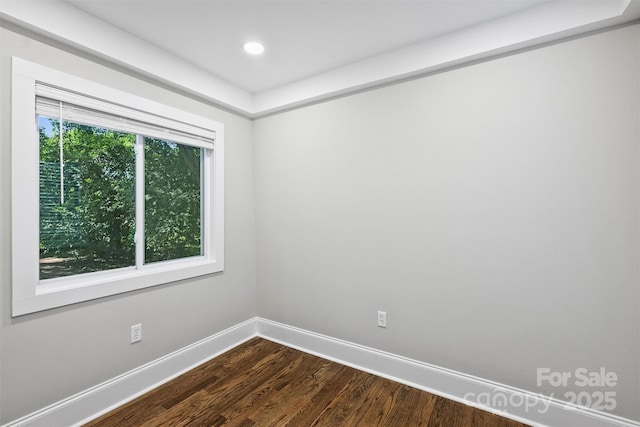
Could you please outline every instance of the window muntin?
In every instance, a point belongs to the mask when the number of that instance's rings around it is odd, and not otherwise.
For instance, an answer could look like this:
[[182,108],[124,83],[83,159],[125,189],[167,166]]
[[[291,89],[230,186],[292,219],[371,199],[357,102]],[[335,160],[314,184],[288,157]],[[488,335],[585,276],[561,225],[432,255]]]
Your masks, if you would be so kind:
[[[87,300],[222,271],[224,267],[224,126],[220,123],[37,64],[13,57],[12,66],[11,130],[12,138],[12,187],[11,191],[12,233],[12,315],[16,316]],[[38,115],[48,119],[43,131],[52,133],[51,119],[63,122],[63,127],[85,126],[135,137],[135,174],[144,178],[135,180],[135,265],[112,268],[100,268],[80,274],[62,275],[40,279],[40,234],[41,230],[40,215],[40,152]],[[199,156],[200,170],[194,169],[190,176],[193,183],[199,182],[200,215],[192,215],[195,219],[190,226],[178,227],[177,239],[189,240],[189,251],[179,254],[147,252],[144,235],[146,218],[145,205],[145,141],[150,147],[154,139],[157,147],[172,148],[190,155],[192,159]],[[53,175],[62,171],[59,178],[67,182],[57,190],[57,197],[63,196],[63,203],[73,203],[80,187],[69,186],[78,172],[70,162],[63,162],[63,168],[53,171]],[[197,234],[186,231],[200,226],[199,251]],[[49,197],[56,198],[55,184],[50,185]],[[77,219],[67,218],[66,226],[71,226]],[[61,162],[53,154],[51,163]],[[192,202],[190,212],[199,210]],[[198,195],[191,191],[192,200],[196,200]]]

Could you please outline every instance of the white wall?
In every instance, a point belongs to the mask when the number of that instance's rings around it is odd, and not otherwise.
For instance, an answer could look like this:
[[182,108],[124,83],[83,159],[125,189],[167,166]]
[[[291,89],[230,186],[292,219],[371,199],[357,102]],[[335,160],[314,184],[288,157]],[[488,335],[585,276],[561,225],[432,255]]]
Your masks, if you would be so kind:
[[[615,414],[640,421],[640,318],[639,261],[640,27],[635,25],[288,112],[254,122],[258,263],[258,314],[263,317],[520,388],[561,397],[567,389],[536,385],[536,368],[573,372],[580,367],[595,371],[602,367],[617,374]],[[376,310],[388,311],[388,329],[376,327]]]
[[[640,421],[640,316],[639,265],[640,27],[636,25],[285,113],[251,122],[0,27],[0,323],[0,423],[9,421],[259,314],[263,317],[525,389],[562,396],[564,389],[536,386],[536,367],[562,371],[605,368],[619,375],[616,414]],[[139,291],[13,319],[10,315],[10,58],[12,54],[224,122],[226,129],[226,268],[223,274]],[[129,325],[139,322],[144,324],[144,342],[128,344]],[[377,309],[388,311],[388,329],[375,326]],[[258,289],[256,285],[256,225],[258,252]]]
[[[254,191],[253,187],[251,122],[126,75],[0,27],[1,60],[0,163],[0,227],[1,233],[0,254],[0,424],[9,421],[88,388],[254,316],[256,308]],[[221,274],[166,285],[16,318],[10,318],[11,285],[10,268],[10,67],[12,54],[42,64],[223,122],[225,126],[226,193],[225,208],[225,271]],[[129,325],[142,322],[144,341],[134,345],[129,344]]]

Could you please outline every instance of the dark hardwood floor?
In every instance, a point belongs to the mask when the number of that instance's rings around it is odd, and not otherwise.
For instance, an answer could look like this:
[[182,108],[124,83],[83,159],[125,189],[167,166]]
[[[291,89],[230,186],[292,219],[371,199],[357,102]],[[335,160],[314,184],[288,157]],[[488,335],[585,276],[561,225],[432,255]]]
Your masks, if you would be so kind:
[[524,427],[523,424],[333,362],[260,338],[255,338],[87,424],[91,427],[126,426],[301,426],[440,426],[446,427],[474,426]]

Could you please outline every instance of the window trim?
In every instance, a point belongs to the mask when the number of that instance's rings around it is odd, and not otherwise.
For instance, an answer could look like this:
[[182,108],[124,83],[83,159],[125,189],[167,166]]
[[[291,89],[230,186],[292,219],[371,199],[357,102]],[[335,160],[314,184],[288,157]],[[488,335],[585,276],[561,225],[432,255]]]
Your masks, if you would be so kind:
[[[224,261],[224,125],[218,122],[34,63],[13,56],[12,60],[11,129],[12,150],[11,155],[12,182],[11,187],[12,242],[12,317],[130,291],[223,271]],[[46,280],[44,285],[39,279],[39,150],[36,118],[36,84],[43,84],[118,105],[126,106],[158,117],[178,121],[213,132],[215,136],[214,148],[205,150],[210,166],[205,168],[203,210],[203,256],[147,264],[142,268],[130,267]]]

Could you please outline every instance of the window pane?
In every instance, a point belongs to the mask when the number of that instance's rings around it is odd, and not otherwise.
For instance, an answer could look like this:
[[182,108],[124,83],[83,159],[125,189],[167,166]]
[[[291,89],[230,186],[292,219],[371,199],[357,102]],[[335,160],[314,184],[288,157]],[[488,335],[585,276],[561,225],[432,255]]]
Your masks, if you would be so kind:
[[40,149],[40,279],[46,279],[131,266],[135,265],[134,233],[135,229],[135,164],[134,135],[68,122],[63,122],[62,157],[60,153],[60,128],[58,120],[46,117],[38,116]]
[[154,138],[145,138],[145,263],[202,255],[201,205],[201,149]]

